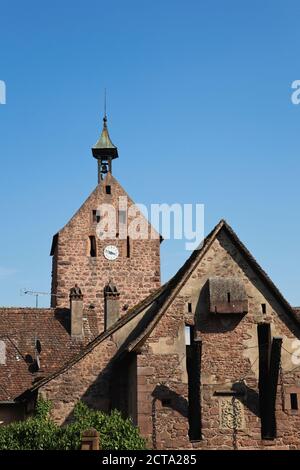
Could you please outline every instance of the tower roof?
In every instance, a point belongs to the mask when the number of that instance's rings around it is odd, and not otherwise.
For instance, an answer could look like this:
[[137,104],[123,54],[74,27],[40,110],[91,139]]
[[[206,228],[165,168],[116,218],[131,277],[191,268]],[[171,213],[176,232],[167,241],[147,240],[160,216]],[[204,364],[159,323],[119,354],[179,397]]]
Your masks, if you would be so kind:
[[99,139],[96,144],[92,147],[92,151],[93,155],[96,159],[107,158],[118,158],[118,152],[117,148],[112,142],[110,138],[107,126],[107,118],[106,113],[103,119],[103,127],[101,135]]

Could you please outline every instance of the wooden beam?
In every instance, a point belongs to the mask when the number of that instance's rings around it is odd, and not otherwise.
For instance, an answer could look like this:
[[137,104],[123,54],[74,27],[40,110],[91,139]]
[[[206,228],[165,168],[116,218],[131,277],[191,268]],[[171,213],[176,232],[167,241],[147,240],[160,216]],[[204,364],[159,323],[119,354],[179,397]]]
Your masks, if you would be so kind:
[[201,355],[202,345],[201,341],[195,341],[192,337],[191,345],[186,347],[189,348],[189,352],[187,356],[187,366],[189,387],[188,388],[188,400],[189,404],[188,408],[189,420],[189,436],[191,440],[201,440]]
[[276,415],[275,411],[277,390],[280,364],[281,358],[281,354],[282,338],[274,337],[272,343],[269,372],[267,405],[266,416],[266,434],[268,439],[275,439],[277,434],[276,429]]
[[261,422],[261,434],[263,439],[266,434],[267,430],[266,421],[266,414],[268,398],[268,388],[269,366],[270,361],[271,339],[271,332],[269,323],[259,323],[257,329],[258,327],[258,337],[259,359],[259,402]]
[[271,329],[269,323],[259,323],[258,328],[259,364],[259,398],[261,422],[261,433],[262,439],[272,439],[276,438],[276,415],[275,411],[276,399],[281,353],[282,338],[275,337],[271,341]]

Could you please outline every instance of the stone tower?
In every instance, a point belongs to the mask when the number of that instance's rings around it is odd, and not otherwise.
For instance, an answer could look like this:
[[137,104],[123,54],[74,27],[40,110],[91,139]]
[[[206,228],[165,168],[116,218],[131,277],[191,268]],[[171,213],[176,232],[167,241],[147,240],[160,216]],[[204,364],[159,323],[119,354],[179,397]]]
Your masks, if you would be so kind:
[[[53,258],[52,269],[52,307],[69,308],[69,291],[77,283],[83,294],[84,308],[96,310],[100,332],[136,304],[160,286],[160,236],[145,219],[119,183],[112,174],[112,160],[118,158],[118,149],[112,144],[108,131],[106,114],[103,120],[103,128],[100,138],[92,150],[93,156],[97,159],[98,169],[98,185],[71,219],[53,238],[51,253]],[[114,285],[116,302],[107,299],[107,285]],[[107,308],[112,304],[112,312]],[[104,317],[111,314],[112,318]],[[145,229],[148,235],[145,239]]]

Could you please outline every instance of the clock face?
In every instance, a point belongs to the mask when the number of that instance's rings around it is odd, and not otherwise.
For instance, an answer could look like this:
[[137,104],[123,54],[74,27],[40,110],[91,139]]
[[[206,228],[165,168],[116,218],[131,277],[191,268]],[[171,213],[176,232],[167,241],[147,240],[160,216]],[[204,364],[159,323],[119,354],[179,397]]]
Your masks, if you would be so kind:
[[104,251],[104,255],[107,260],[113,260],[117,259],[119,255],[119,251],[117,247],[113,245],[109,245],[105,247]]

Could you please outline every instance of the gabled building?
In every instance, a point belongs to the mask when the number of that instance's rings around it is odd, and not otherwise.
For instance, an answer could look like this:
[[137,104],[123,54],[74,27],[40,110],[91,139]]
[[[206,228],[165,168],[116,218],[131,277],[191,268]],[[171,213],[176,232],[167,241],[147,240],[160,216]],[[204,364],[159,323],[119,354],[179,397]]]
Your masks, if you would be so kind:
[[67,225],[54,237],[51,252],[53,259],[52,294],[53,302],[51,309],[0,309],[1,358],[0,419],[5,422],[25,417],[32,412],[39,395],[51,400],[53,418],[62,425],[70,421],[76,402],[82,400],[92,407],[106,411],[117,408],[132,419],[147,439],[149,447],[160,449],[300,449],[300,335],[299,310],[292,308],[226,222],[222,220],[206,238],[201,248],[195,251],[170,281],[160,287],[159,235],[147,224],[148,230],[155,235],[145,240],[121,236],[117,230],[107,239],[100,239],[98,230],[103,214],[97,208],[106,202],[116,208],[119,219],[127,228],[131,221],[120,209],[118,197],[128,196],[112,175],[112,162],[119,154],[110,139],[105,118],[102,134],[92,152],[98,163],[98,186]]

